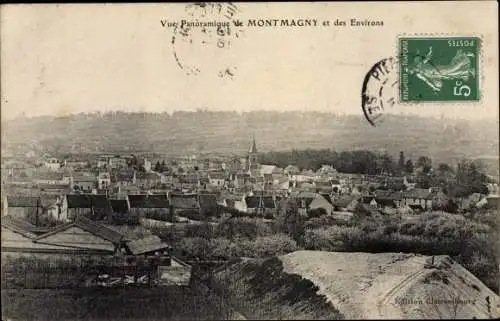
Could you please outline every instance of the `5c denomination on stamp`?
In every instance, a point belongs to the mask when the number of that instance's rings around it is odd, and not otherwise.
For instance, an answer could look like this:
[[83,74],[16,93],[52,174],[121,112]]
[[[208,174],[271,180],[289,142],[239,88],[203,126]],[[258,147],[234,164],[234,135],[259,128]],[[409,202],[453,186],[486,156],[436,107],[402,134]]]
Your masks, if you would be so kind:
[[399,94],[401,102],[450,101],[477,101],[480,97],[478,72],[479,68],[480,38],[474,37],[447,37],[425,38],[404,38],[399,38],[399,47],[400,90]]

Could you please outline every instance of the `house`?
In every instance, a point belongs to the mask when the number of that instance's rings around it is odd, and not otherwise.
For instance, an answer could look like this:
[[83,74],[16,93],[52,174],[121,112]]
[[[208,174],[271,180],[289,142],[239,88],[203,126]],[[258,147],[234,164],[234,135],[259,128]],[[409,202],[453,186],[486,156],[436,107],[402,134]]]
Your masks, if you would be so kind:
[[61,214],[61,210],[60,206],[62,201],[60,195],[48,194],[44,194],[40,196],[40,200],[41,206],[43,210],[42,212],[43,214],[56,220],[59,220],[59,218]]
[[171,193],[170,196],[170,201],[175,213],[186,211],[191,211],[199,213],[200,207],[199,201],[198,199],[198,195],[194,193],[185,194]]
[[146,237],[145,237],[134,240],[127,241],[126,244],[129,252],[133,255],[142,255],[147,256],[154,255],[158,256],[161,255],[166,256],[170,256],[171,248],[169,245],[161,241],[159,237],[155,235],[151,235]]
[[110,204],[113,214],[123,215],[127,214],[130,210],[130,204],[128,198],[126,199],[109,199]]
[[402,192],[395,192],[391,190],[384,190],[378,189],[374,191],[374,192],[367,196],[362,197],[362,204],[369,204],[372,206],[376,206],[380,208],[388,207],[393,208],[399,207],[404,205],[404,197]]
[[166,194],[155,194],[151,195],[141,194],[135,195],[128,195],[128,199],[130,207],[131,216],[140,218],[144,216],[149,213],[160,213],[167,214],[170,210],[170,202]]
[[161,177],[158,173],[154,172],[147,172],[137,171],[136,174],[136,186],[141,187],[139,188],[147,189],[154,188],[161,185]]
[[66,168],[77,169],[83,169],[88,167],[89,166],[89,162],[88,161],[84,161],[71,159],[68,159],[64,160],[64,165]]
[[111,182],[121,187],[126,186],[128,186],[136,184],[136,171],[132,169],[128,170],[129,169],[124,169],[126,170],[114,171],[111,174]]
[[293,197],[298,201],[299,207],[299,212],[303,215],[307,215],[311,211],[322,209],[325,211],[325,214],[330,215],[334,210],[333,206],[325,197],[318,193],[310,192],[300,192]]
[[202,216],[206,216],[206,214],[214,214],[218,207],[218,203],[217,196],[216,194],[199,194],[198,197],[198,203],[200,207],[200,213]]
[[13,219],[8,216],[6,217],[2,217],[1,224],[1,250],[2,254],[14,255],[22,253],[73,253],[77,251],[74,247],[47,245],[35,243],[32,241],[40,235],[47,233],[50,229],[37,227],[27,222]]
[[354,212],[359,202],[357,197],[352,195],[342,195],[337,197],[333,200],[333,204],[336,211],[347,212]]
[[277,190],[288,191],[286,192],[290,191],[293,186],[293,182],[288,179],[290,178],[286,177],[284,177],[275,182],[275,187]]
[[112,255],[118,253],[123,252],[126,248],[123,235],[103,225],[82,216],[79,216],[72,222],[58,226],[52,230],[35,238],[33,242],[40,244],[67,247],[73,248],[91,253]]
[[226,184],[226,174],[222,172],[209,172],[208,175],[209,184],[213,186],[222,187],[224,187]]
[[412,207],[420,207],[425,210],[432,209],[433,201],[435,194],[429,189],[414,188],[410,190],[403,193],[402,201],[399,206],[404,205]]
[[328,165],[324,164],[317,170],[316,174],[318,174],[322,176],[329,176],[337,174],[337,170],[331,165]]
[[111,209],[109,201],[105,194],[68,194],[62,199],[61,210],[61,220],[69,221],[74,220],[79,217],[88,216],[98,219],[104,219],[111,213]]
[[39,183],[41,184],[36,184],[36,188],[37,188],[42,192],[45,194],[54,194],[52,195],[65,194],[71,192],[70,185],[69,183],[65,184],[51,184]]
[[127,160],[127,159],[118,155],[116,155],[114,156],[109,158],[109,167],[113,169],[125,168],[128,167]]
[[33,173],[32,181],[36,184],[59,185],[69,185],[71,181],[71,177],[68,175],[62,172],[50,171],[38,171]]
[[109,172],[100,172],[98,175],[98,188],[101,189],[106,189],[110,187],[111,185],[111,177]]
[[283,174],[284,170],[278,167],[279,166],[271,165],[265,165],[263,164],[259,166],[260,171],[260,175],[267,175],[265,174],[272,175],[279,175]]
[[15,219],[25,220],[29,220],[30,218],[34,218],[39,215],[43,212],[42,204],[39,197],[29,196],[11,196],[7,195],[4,200],[4,212],[2,216],[8,215]]
[[486,198],[488,208],[495,209],[495,210],[499,208],[499,203],[500,199],[498,195],[488,195]]
[[60,169],[61,168],[61,164],[59,160],[55,158],[47,158],[44,162],[44,166],[50,170],[56,171]]
[[244,196],[241,201],[235,204],[235,208],[241,211],[248,213],[259,214],[257,213],[263,214],[267,212],[274,212],[276,209],[276,205],[275,201],[272,196],[268,196],[260,195],[256,196],[252,195]]
[[285,167],[284,172],[287,175],[294,175],[300,173],[300,169],[296,166],[294,165],[287,165],[289,166]]
[[109,199],[112,214],[112,218],[110,221],[114,224],[122,225],[125,224],[132,224],[134,225],[139,223],[139,217],[136,215],[131,215],[130,210],[131,210],[130,205],[128,198],[122,199]]
[[[12,216],[9,215],[2,217],[1,222],[2,227],[5,227],[12,231],[20,234],[32,239],[49,231],[49,228],[34,225],[25,220],[13,218]],[[2,232],[2,241],[4,236]]]
[[97,167],[100,168],[107,168],[109,166],[109,162],[110,156],[105,155],[101,155],[97,160]]
[[94,189],[97,187],[97,178],[94,176],[74,176],[72,180],[71,186],[70,186],[73,191],[77,191],[81,193],[89,193]]
[[332,184],[328,181],[318,181],[314,182],[314,185],[316,192],[321,193],[331,193],[333,192],[333,188]]
[[231,180],[233,184],[236,189],[240,188],[244,186],[249,182],[251,178],[249,174],[245,173],[232,173],[230,176],[230,180]]

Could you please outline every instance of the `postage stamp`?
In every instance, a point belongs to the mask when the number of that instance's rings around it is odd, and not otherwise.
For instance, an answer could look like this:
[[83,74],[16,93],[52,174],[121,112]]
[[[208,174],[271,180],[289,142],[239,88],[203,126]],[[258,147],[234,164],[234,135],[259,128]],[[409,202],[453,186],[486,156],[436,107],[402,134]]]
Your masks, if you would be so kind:
[[401,37],[398,46],[400,77],[400,87],[399,94],[401,102],[463,101],[476,101],[480,99],[479,78],[480,37],[434,37],[419,38]]

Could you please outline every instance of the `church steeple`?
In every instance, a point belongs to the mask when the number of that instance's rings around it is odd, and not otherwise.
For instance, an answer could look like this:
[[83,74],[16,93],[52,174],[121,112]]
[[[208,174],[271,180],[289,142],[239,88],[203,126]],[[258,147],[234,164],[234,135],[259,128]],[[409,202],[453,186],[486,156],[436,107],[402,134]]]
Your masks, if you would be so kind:
[[248,170],[254,170],[258,168],[259,167],[258,162],[258,153],[254,136],[252,136],[252,142],[249,149],[248,158]]
[[257,149],[256,145],[255,138],[256,137],[252,136],[252,143],[249,150],[249,154],[255,154],[257,153]]

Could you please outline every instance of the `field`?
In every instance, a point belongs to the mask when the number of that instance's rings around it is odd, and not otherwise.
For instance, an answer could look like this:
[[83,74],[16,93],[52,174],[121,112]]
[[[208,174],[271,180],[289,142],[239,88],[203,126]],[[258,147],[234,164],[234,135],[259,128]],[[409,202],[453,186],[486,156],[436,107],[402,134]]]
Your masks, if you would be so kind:
[[94,321],[103,320],[203,320],[209,319],[214,320],[236,319],[236,317],[228,306],[217,297],[212,294],[208,293],[206,289],[196,287],[192,289],[185,287],[171,287],[136,289],[114,289],[42,290],[14,289],[2,290],[2,320],[9,320],[90,320]]

